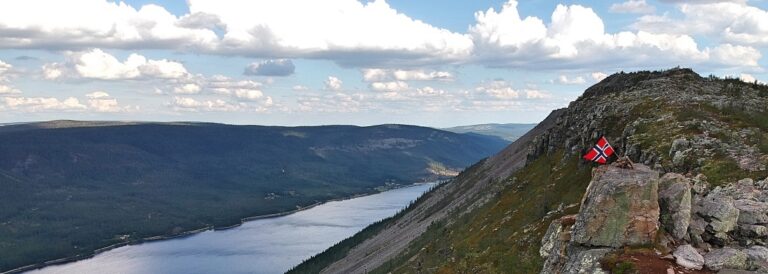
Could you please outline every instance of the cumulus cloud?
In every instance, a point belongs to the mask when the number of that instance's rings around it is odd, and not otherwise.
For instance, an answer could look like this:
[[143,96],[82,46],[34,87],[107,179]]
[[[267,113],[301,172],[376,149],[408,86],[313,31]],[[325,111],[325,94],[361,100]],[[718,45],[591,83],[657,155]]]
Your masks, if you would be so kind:
[[245,68],[244,75],[271,76],[288,76],[293,74],[295,70],[295,66],[291,60],[283,59],[279,59],[277,60],[268,60],[256,63],[252,63]]
[[[546,26],[541,19],[534,17],[521,17],[517,8],[517,2],[513,0],[505,4],[499,12],[493,9],[475,13],[477,23],[469,28],[469,33],[475,42],[475,60],[493,67],[520,67],[544,69],[571,68],[582,68],[586,66],[613,67],[617,65],[630,66],[661,66],[673,63],[688,65],[699,64],[722,65],[723,59],[717,58],[716,53],[725,49],[713,48],[700,48],[692,36],[679,33],[664,33],[662,29],[651,31],[644,29],[634,32],[624,31],[616,33],[606,33],[603,21],[592,9],[578,5],[558,5],[552,14],[550,23]],[[752,64],[756,61],[753,54],[738,55],[742,64]],[[723,65],[729,66],[730,62]]]
[[85,95],[88,99],[87,98],[88,109],[92,111],[99,112],[122,112],[127,111],[138,110],[140,107],[135,107],[129,106],[121,107],[116,99],[111,97],[109,94],[103,91],[96,91]]
[[594,72],[590,74],[591,78],[596,82],[597,82],[601,81],[607,77],[608,77],[608,74],[601,72]]
[[329,76],[325,82],[325,89],[328,90],[336,91],[341,90],[343,82],[343,81],[338,78],[334,76]]
[[398,69],[383,69],[378,68],[374,69],[365,69],[361,70],[364,81],[390,81],[394,80],[399,81],[423,81],[446,80],[453,80],[454,77],[452,73],[444,71],[439,71],[419,69],[408,70]]
[[180,86],[174,87],[174,93],[179,94],[196,94],[200,92],[201,91],[201,87],[197,84],[193,83],[187,83]]
[[679,11],[683,14],[683,18],[679,19],[672,18],[667,15],[658,16],[652,15],[641,17],[631,28],[649,31],[697,34],[704,34],[719,38],[731,43],[746,45],[763,46],[768,46],[768,11],[748,4],[743,1],[679,1],[687,3],[678,5]]
[[249,107],[244,103],[238,103],[228,102],[222,99],[204,100],[199,100],[188,97],[174,97],[172,102],[169,104],[174,110],[196,112],[202,111],[225,112],[241,111],[246,109]]
[[409,85],[405,82],[401,81],[393,81],[389,82],[374,82],[370,84],[371,89],[375,91],[388,91],[395,92],[404,91],[409,89]]
[[189,74],[183,64],[165,59],[156,60],[148,59],[141,55],[134,53],[128,56],[126,60],[121,61],[112,55],[99,49],[94,49],[86,51],[69,53],[67,62],[63,63],[52,63],[44,64],[42,68],[44,78],[49,79],[57,79],[61,77],[83,78],[105,80],[119,80],[145,78],[153,78],[168,79],[184,77]]
[[487,82],[475,88],[475,94],[487,97],[503,100],[528,99],[539,99],[552,97],[549,93],[540,90],[532,89],[522,89],[520,90],[513,88],[509,82],[501,80],[495,80],[493,81]]
[[309,87],[302,85],[294,85],[292,88],[293,91],[305,91],[309,90]]
[[62,100],[52,97],[4,97],[3,99],[6,107],[13,110],[21,110],[30,112],[51,111],[55,110],[58,111],[62,111],[85,110],[87,107],[81,103],[76,97],[69,97]]
[[9,75],[13,67],[13,66],[0,60],[0,95],[16,94],[20,93],[20,91],[6,84],[9,82]]
[[218,54],[271,58],[320,58],[336,60],[341,64],[407,62],[414,63],[449,62],[463,59],[471,52],[472,42],[466,36],[433,26],[407,16],[392,8],[383,0],[362,3],[355,0],[308,1],[294,0],[233,2],[214,0],[189,0],[190,13],[178,18],[159,5],[146,5],[137,9],[125,3],[101,0],[48,1],[31,0],[18,3],[0,3],[0,48],[77,49],[93,47],[131,49],[157,48]]
[[578,76],[570,78],[565,75],[560,75],[557,79],[552,82],[564,85],[576,85],[585,84],[586,82],[585,78],[581,76]]
[[639,14],[648,13],[655,13],[655,8],[647,3],[645,0],[631,0],[621,3],[615,3],[610,6],[610,11],[617,13],[641,13]]

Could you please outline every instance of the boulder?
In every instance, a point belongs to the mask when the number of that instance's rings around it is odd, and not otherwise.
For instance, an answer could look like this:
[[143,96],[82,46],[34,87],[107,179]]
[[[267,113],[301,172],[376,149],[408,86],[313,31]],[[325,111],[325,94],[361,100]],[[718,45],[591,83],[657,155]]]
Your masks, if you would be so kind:
[[689,225],[691,218],[691,188],[690,181],[682,175],[674,173],[667,173],[660,179],[659,186],[659,194],[660,220],[666,231],[670,233],[675,239],[684,239],[687,235]]
[[601,268],[600,260],[608,253],[613,250],[608,248],[590,249],[573,248],[570,252],[568,259],[560,273],[578,273],[601,274],[609,274]]
[[740,226],[739,224],[739,234],[744,237],[753,238],[759,238],[768,236],[768,228],[764,225],[741,224]]
[[576,218],[572,233],[572,241],[585,246],[614,247],[619,247],[627,245],[636,245],[651,244],[659,227],[658,180],[658,173],[641,164],[636,164],[634,169],[625,169],[613,166],[601,166],[596,169],[582,201],[580,211]]
[[715,238],[725,241],[728,239],[727,233],[731,231],[736,227],[739,215],[739,210],[734,206],[733,201],[730,197],[719,195],[709,195],[701,200],[701,206],[697,209],[697,213],[705,218],[709,223],[707,229],[711,231]]
[[747,256],[745,253],[735,249],[727,247],[719,249],[715,249],[704,256],[705,264],[707,268],[714,271],[718,271],[724,269],[729,269],[746,270],[750,267],[747,263]]
[[674,256],[677,264],[684,267],[688,269],[693,269],[698,270],[702,269],[705,263],[704,257],[698,253],[696,249],[690,245],[681,245],[673,252],[673,256]]
[[749,264],[753,267],[761,271],[768,272],[768,248],[761,246],[756,245],[742,251],[747,255]]
[[768,223],[768,203],[751,200],[742,199],[734,201],[734,205],[739,211],[738,223],[743,224],[764,224]]
[[562,231],[562,226],[561,221],[558,219],[551,222],[546,232],[544,237],[542,238],[541,245],[539,252],[541,257],[546,258],[550,256],[552,252],[555,247],[560,241],[560,234]]

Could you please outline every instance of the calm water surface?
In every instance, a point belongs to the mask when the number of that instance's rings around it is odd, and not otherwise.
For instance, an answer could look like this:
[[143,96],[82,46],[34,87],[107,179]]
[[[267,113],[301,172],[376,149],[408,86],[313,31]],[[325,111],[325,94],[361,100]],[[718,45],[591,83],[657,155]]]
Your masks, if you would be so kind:
[[233,229],[221,231],[208,231],[184,238],[167,240],[122,247],[102,253],[92,258],[67,264],[48,267],[26,273],[120,273],[124,274],[143,273],[282,273],[313,255],[318,253],[361,230],[369,224],[393,215],[428,190],[433,184],[420,184],[372,195],[346,200],[326,203],[307,210],[281,217],[251,221]]

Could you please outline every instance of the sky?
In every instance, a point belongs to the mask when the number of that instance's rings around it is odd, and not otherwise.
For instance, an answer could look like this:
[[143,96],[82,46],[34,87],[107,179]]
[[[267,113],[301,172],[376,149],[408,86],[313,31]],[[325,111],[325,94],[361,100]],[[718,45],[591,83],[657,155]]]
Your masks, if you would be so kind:
[[487,123],[535,123],[578,97],[585,89],[609,75],[621,71],[669,69],[678,66],[692,68],[700,74],[737,77],[750,82],[768,82],[764,53],[768,53],[768,0],[730,0],[527,1],[351,0],[281,0],[273,1],[195,0],[181,1],[27,0],[23,1],[0,1],[0,123],[52,120],[191,121],[284,126],[341,124],[366,125],[393,123],[442,127]]

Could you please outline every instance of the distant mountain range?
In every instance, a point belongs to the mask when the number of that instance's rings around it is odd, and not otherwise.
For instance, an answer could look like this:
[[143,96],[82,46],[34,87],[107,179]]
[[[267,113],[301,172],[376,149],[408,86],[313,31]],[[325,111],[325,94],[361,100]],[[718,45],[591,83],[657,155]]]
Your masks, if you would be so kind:
[[240,224],[242,218],[288,211],[323,201],[378,191],[398,185],[434,180],[454,175],[467,166],[500,150],[507,142],[496,137],[473,134],[460,134],[429,128],[403,125],[291,127],[240,126],[205,123],[153,123],[54,121],[42,123],[12,124],[0,126],[0,272],[57,258],[86,256],[103,247],[165,236],[180,235],[187,231],[211,227],[220,228]]
[[512,123],[500,124],[492,123],[490,124],[484,124],[461,126],[442,129],[445,130],[458,133],[473,133],[499,137],[511,143],[519,138],[536,126],[536,124],[520,124]]

